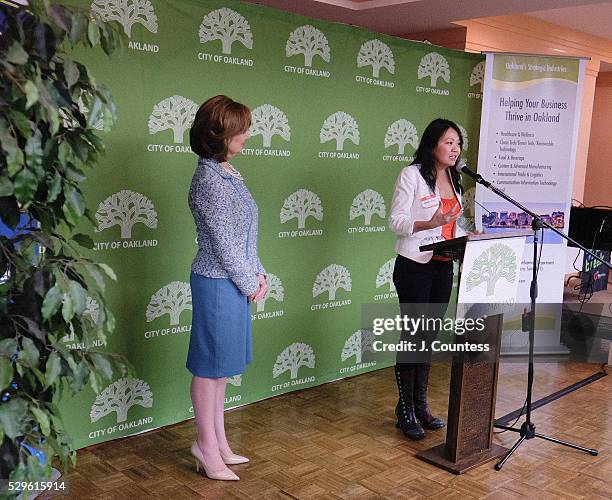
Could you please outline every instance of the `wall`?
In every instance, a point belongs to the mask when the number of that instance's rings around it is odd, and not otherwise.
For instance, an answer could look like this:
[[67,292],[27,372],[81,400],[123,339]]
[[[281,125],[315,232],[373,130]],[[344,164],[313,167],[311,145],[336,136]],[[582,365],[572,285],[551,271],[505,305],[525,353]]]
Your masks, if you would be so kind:
[[610,141],[612,137],[610,129],[610,118],[612,114],[612,72],[599,73],[596,85],[594,100],[588,160],[588,168],[586,173],[584,203],[588,205],[612,205],[612,178],[610,174],[612,169],[612,158],[610,154]]

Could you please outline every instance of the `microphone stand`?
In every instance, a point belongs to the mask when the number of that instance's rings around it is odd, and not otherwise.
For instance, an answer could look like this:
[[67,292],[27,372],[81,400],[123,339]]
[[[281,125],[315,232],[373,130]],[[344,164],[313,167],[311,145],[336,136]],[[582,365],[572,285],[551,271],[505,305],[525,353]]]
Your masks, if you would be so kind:
[[534,377],[534,348],[536,300],[538,293],[537,281],[539,264],[538,259],[538,231],[543,228],[550,229],[566,240],[571,242],[585,252],[612,269],[612,264],[603,261],[600,257],[545,221],[537,214],[533,212],[486,180],[480,175],[463,165],[460,171],[471,177],[477,182],[531,216],[532,220],[532,228],[534,236],[533,245],[533,255],[532,278],[530,289],[531,306],[529,316],[529,338],[528,375],[526,405],[526,419],[519,429],[495,423],[496,428],[519,433],[520,437],[511,448],[495,466],[495,470],[499,471],[505,463],[525,440],[529,440],[536,437],[582,451],[586,452],[594,456],[598,456],[598,451],[535,432],[535,424],[531,421],[532,401],[532,393]]

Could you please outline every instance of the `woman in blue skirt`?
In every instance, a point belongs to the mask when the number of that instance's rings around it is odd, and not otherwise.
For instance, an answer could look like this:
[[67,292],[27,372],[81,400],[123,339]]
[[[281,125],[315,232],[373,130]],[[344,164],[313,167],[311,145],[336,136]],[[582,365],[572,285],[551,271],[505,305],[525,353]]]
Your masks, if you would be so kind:
[[196,459],[197,470],[201,465],[210,479],[239,480],[237,476],[226,465],[246,463],[248,459],[233,453],[227,441],[224,426],[224,403],[227,377],[242,374],[252,358],[250,309],[249,302],[255,302],[264,297],[267,291],[265,272],[257,254],[258,220],[258,209],[240,174],[228,161],[242,149],[247,138],[251,120],[250,109],[221,94],[204,102],[196,114],[190,133],[190,146],[200,158],[189,190],[189,205],[195,221],[199,248],[193,263],[190,281],[193,307],[193,322],[186,366],[192,374],[191,395],[197,428],[197,438],[192,445],[191,452]]

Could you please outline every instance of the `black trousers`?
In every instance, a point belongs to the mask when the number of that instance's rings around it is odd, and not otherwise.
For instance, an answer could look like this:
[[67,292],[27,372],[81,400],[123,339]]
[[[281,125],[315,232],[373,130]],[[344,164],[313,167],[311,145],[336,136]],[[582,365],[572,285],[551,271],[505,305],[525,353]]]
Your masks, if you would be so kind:
[[[393,277],[393,281],[397,291],[402,315],[415,318],[443,318],[446,312],[452,291],[453,271],[453,261],[444,261],[432,260],[423,264],[398,255],[395,262]],[[425,351],[414,353],[398,352],[396,362],[400,369],[410,368],[409,364],[417,362],[429,362],[431,358],[431,351],[429,347],[437,336],[438,331],[429,329],[425,330],[421,329],[414,332],[402,331],[401,340],[420,342],[424,340],[429,348]]]

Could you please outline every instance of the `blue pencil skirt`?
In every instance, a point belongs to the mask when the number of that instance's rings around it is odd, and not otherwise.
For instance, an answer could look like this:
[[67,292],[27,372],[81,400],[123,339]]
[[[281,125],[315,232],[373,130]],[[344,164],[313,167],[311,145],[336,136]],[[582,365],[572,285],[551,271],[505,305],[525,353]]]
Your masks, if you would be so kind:
[[193,319],[186,367],[195,376],[206,378],[222,378],[244,373],[246,366],[252,359],[252,341],[250,307],[247,299],[229,278],[208,278],[192,272],[190,279],[192,297]]

